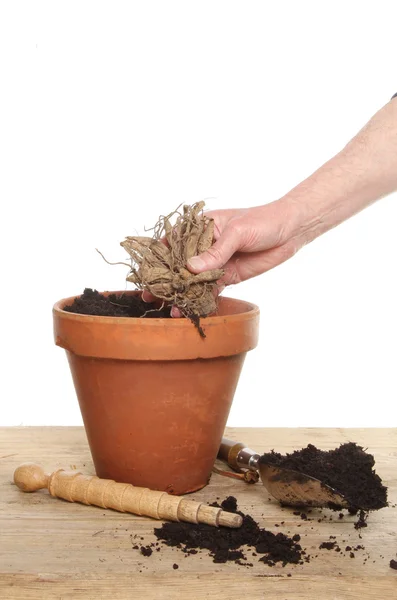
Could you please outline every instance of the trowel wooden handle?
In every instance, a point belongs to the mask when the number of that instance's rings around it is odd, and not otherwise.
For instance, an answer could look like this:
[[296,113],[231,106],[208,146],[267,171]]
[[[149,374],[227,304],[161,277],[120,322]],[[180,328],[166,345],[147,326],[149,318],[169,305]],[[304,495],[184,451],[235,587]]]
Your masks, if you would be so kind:
[[[218,458],[226,462],[234,470],[241,473],[248,469],[253,472],[258,473],[258,466],[259,454],[247,447],[244,443],[238,442],[223,438],[218,453]],[[249,478],[248,482],[253,482],[252,478]],[[256,481],[259,479],[256,476]]]
[[14,476],[14,481],[18,488],[25,492],[32,492],[46,487],[52,496],[64,499],[70,502],[80,502],[87,505],[93,505],[149,517],[174,521],[182,521],[235,528],[241,527],[242,517],[215,507],[176,496],[172,496],[165,492],[148,490],[149,489],[99,478],[95,476],[87,476],[77,471],[67,471],[60,469],[50,474],[46,474],[41,467],[32,463],[25,463],[16,469]]
[[218,458],[222,460],[228,464],[232,468],[237,471],[241,470],[237,463],[237,458],[239,453],[242,449],[246,448],[246,445],[240,442],[233,441],[223,437],[218,453]]

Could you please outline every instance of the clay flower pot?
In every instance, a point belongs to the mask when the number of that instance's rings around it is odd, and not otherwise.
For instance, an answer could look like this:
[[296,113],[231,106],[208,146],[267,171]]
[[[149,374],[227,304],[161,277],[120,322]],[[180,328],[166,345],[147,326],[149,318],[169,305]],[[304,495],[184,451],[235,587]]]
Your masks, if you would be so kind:
[[58,301],[53,309],[55,343],[66,351],[97,475],[101,477],[176,494],[184,494],[201,488],[207,484],[221,442],[232,401],[246,353],[257,345],[259,317],[259,309],[253,304],[225,297],[220,298],[218,315],[201,320],[207,338],[201,338],[196,328],[186,319],[137,318],[89,316],[64,311],[62,307],[72,304],[74,297]]

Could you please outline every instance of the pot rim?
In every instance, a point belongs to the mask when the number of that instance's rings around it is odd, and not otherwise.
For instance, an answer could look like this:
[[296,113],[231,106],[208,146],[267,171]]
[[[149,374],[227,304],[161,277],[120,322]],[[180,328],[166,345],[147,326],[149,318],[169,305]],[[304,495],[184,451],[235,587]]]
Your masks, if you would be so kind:
[[[64,318],[79,321],[83,320],[88,321],[109,323],[111,322],[115,323],[136,325],[137,322],[146,327],[150,326],[152,327],[159,326],[164,327],[165,322],[167,326],[176,327],[192,327],[191,321],[186,318],[173,318],[155,317],[148,319],[140,317],[129,317],[90,315],[79,313],[72,313],[63,309],[67,304],[72,304],[75,299],[81,297],[82,293],[74,296],[69,297],[58,300],[53,306],[53,312],[58,314]],[[200,318],[200,323],[207,325],[214,324],[226,318],[230,321],[238,320],[239,321],[259,315],[260,310],[258,306],[250,302],[226,296],[220,296],[218,301],[222,304],[226,301],[235,305],[237,304],[246,309],[238,312],[211,315],[207,317]],[[98,292],[106,296],[112,294],[138,295],[142,292],[138,290],[119,290],[115,291]]]
[[[92,358],[131,360],[157,360],[161,361],[201,359],[225,357],[244,353],[256,347],[258,340],[259,316],[259,307],[249,302],[224,296],[219,297],[220,314],[202,318],[200,324],[204,331],[205,338],[201,337],[197,329],[189,319],[118,317],[87,315],[65,311],[63,307],[67,304],[73,302],[74,296],[57,301],[53,307],[54,338],[57,345],[72,353]],[[102,292],[107,294],[116,293],[139,294],[140,291],[131,290],[119,292]]]

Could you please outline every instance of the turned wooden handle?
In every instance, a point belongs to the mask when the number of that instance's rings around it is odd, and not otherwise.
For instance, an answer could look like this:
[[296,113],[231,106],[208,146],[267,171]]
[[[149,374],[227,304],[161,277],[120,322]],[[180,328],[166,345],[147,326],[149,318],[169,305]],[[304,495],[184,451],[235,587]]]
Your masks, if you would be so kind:
[[235,528],[241,527],[242,522],[242,516],[208,505],[176,496],[172,496],[166,492],[156,491],[123,483],[117,483],[112,480],[101,479],[95,476],[87,476],[78,471],[68,471],[60,469],[50,474],[46,474],[41,467],[32,463],[25,463],[16,469],[14,476],[14,482],[18,488],[25,492],[32,492],[43,488],[48,489],[51,495],[72,502],[78,502],[88,505],[93,505],[149,517],[174,521],[182,521]]
[[233,441],[223,437],[218,453],[218,458],[222,460],[228,464],[231,468],[237,471],[242,471],[237,464],[237,458],[238,454],[242,449],[246,448],[246,445],[240,442]]

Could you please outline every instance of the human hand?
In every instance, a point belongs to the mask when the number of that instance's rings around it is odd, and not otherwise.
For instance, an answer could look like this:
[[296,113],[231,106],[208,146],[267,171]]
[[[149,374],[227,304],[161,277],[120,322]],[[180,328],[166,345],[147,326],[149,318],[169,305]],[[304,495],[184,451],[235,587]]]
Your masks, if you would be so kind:
[[302,220],[302,205],[286,198],[282,198],[267,205],[244,209],[232,209],[209,211],[204,214],[214,219],[215,225],[214,237],[216,241],[209,250],[190,259],[187,266],[194,274],[211,269],[224,268],[225,274],[218,283],[221,290],[227,285],[235,284],[264,273],[292,257],[305,243],[304,231],[299,225]]
[[[290,258],[305,244],[304,205],[287,196],[266,205],[244,209],[228,209],[209,211],[204,213],[215,221],[214,236],[215,242],[209,250],[197,256],[191,258],[187,264],[188,269],[194,274],[213,269],[224,269],[225,273],[218,283],[217,293],[221,293],[225,286],[238,283],[266,272]],[[142,297],[147,303],[153,301],[154,297],[145,290]],[[180,317],[181,313],[178,308],[174,306],[171,311],[171,317]]]
[[[303,224],[304,205],[286,197],[266,205],[244,209],[232,209],[208,211],[206,215],[214,220],[215,225],[214,232],[215,243],[208,251],[190,259],[186,266],[194,273],[198,273],[208,270],[221,268],[225,271],[224,275],[218,282],[218,294],[228,285],[235,284],[265,272],[278,265],[294,255],[305,243],[305,228]],[[174,305],[170,311],[173,318],[182,316],[180,310]],[[142,296],[145,301],[154,301],[153,296],[145,291]]]
[[190,260],[187,266],[194,273],[216,268],[225,268],[225,274],[218,284],[223,285],[235,284],[270,270],[290,258],[304,245],[349,218],[375,201],[397,190],[397,98],[386,104],[348,144],[345,148],[282,198],[266,205],[252,208],[212,211],[205,213],[215,221],[215,243],[208,251]]
[[[191,272],[196,273],[221,267],[226,272],[219,282],[219,291],[223,286],[241,282],[272,269],[294,255],[302,246],[351,217],[377,200],[397,191],[397,100],[393,99],[377,112],[362,130],[337,154],[282,198],[266,205],[252,208],[209,211],[207,215],[215,221],[215,242],[209,250],[190,260],[187,266]],[[174,305],[171,315],[175,317],[181,315]],[[150,296],[144,291],[143,298],[149,302]]]

